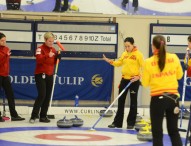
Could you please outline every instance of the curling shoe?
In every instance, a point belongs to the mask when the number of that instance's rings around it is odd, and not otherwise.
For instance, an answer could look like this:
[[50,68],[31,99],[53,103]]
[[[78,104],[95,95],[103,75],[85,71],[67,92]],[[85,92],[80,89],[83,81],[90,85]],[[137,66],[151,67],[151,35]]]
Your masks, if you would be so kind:
[[37,118],[30,118],[29,123],[34,124],[36,119]]
[[122,126],[117,126],[113,123],[109,125],[108,124],[108,128],[122,128]]
[[19,116],[15,116],[17,117],[11,117],[11,121],[22,121],[26,119]]
[[0,115],[0,122],[5,122],[5,121]]
[[48,123],[51,121],[46,117],[45,118],[41,118],[40,117],[39,122]]
[[128,124],[127,129],[134,129],[134,126],[130,125],[129,126]]

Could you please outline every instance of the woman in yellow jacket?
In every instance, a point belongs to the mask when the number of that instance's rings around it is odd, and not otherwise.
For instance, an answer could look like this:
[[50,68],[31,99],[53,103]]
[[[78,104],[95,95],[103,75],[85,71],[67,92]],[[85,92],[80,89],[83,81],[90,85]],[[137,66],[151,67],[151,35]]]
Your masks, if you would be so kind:
[[183,73],[179,58],[175,54],[171,54],[166,52],[166,42],[164,36],[158,35],[153,38],[152,43],[152,48],[153,56],[145,60],[145,63],[143,68],[142,81],[142,86],[149,86],[150,88],[151,101],[150,104],[150,113],[152,130],[153,140],[153,146],[163,146],[163,122],[164,114],[166,114],[167,126],[168,133],[171,140],[172,146],[182,146],[182,142],[178,130],[178,123],[179,105],[178,80],[182,79]]
[[124,41],[125,51],[124,51],[119,59],[115,61],[112,61],[112,60],[105,57],[105,55],[103,55],[103,59],[107,62],[116,67],[122,66],[122,78],[119,87],[119,93],[125,88],[130,81],[133,82],[129,87],[121,96],[118,101],[118,109],[116,115],[112,124],[107,127],[112,128],[118,127],[116,128],[122,128],[123,124],[124,112],[125,102],[128,90],[130,90],[130,108],[129,113],[127,119],[127,129],[133,129],[136,121],[137,109],[137,99],[138,91],[140,83],[139,78],[140,80],[140,71],[143,64],[143,56],[141,52],[139,51],[138,50],[134,44],[134,39],[131,37],[127,37]]

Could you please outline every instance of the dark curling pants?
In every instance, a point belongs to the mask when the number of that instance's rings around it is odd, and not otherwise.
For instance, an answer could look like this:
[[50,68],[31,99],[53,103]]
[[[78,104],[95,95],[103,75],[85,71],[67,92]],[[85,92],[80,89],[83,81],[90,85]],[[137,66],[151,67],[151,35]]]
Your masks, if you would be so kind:
[[49,105],[50,101],[52,88],[53,84],[53,75],[46,75],[45,79],[42,78],[42,74],[36,74],[35,77],[36,85],[38,93],[38,97],[36,99],[34,104],[32,113],[31,118],[34,118],[38,117],[38,116],[40,112],[40,118],[45,118],[47,115]]
[[[178,114],[174,114],[174,109],[177,105],[179,107],[178,101],[176,104],[175,101],[167,97],[159,98],[161,96],[153,96],[152,98],[151,96],[150,113],[151,119],[151,123],[153,139],[153,146],[163,146],[163,123],[164,113],[166,113],[167,127],[168,133],[170,137],[172,145],[173,146],[182,146],[182,142],[178,131]],[[175,96],[177,95],[174,95],[171,97]]]
[[[127,119],[127,125],[132,126],[134,126],[136,121],[137,109],[137,99],[138,91],[140,83],[139,79],[138,81],[132,83],[129,87],[121,96],[118,101],[118,107],[116,115],[114,119],[113,124],[114,124],[118,127],[122,127],[123,125],[124,112],[126,96],[127,96],[128,90],[130,91],[130,108],[129,113]],[[130,81],[131,80],[122,79],[120,83],[119,90],[119,95],[123,89],[127,86]]]
[[[56,0],[55,7],[54,9],[58,9],[56,10],[60,9],[61,4],[61,0]],[[68,0],[64,0],[64,7],[68,7]]]
[[[134,7],[138,7],[138,0],[133,0],[132,6]],[[129,3],[129,0],[123,0],[124,5],[125,4]]]
[[18,115],[15,109],[15,106],[14,93],[11,85],[9,76],[5,77],[4,76],[0,76],[0,89],[2,86],[5,92],[6,97],[8,101],[9,108],[11,117],[17,117]]

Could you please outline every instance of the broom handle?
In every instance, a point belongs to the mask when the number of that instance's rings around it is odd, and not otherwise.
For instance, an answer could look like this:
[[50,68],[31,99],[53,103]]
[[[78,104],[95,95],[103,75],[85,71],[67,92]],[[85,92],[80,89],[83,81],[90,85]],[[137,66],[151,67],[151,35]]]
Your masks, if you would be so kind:
[[107,109],[100,117],[95,123],[92,127],[91,129],[94,129],[95,127],[98,123],[108,111],[113,105],[121,96],[131,84],[133,82],[129,82],[126,86],[117,97]]
[[[49,111],[52,106],[52,103],[54,91],[56,79],[58,69],[58,65],[60,61],[57,57],[56,65],[55,70],[55,72],[53,78],[53,84],[51,94],[50,102],[49,107]],[[59,49],[58,54],[60,54],[61,53]]]

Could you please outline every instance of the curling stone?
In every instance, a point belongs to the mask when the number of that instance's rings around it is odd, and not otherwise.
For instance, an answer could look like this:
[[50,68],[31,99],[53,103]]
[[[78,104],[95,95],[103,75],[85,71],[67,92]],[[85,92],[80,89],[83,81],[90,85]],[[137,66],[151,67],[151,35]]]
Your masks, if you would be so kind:
[[142,117],[140,116],[136,116],[136,123],[141,121],[142,119]]
[[[190,111],[186,109],[183,109],[183,118],[185,119],[189,119],[190,117]],[[180,115],[180,114],[179,113],[179,115]]]
[[182,118],[185,119],[189,119],[190,117],[190,111],[185,108],[183,110],[182,108],[182,112],[180,108],[179,114],[179,118],[181,118],[181,111],[182,113]]
[[79,7],[75,5],[70,5],[69,10],[74,11],[80,12],[79,11]]
[[145,126],[140,128],[139,131],[139,132],[144,131],[150,131],[151,133],[151,124],[149,124]]
[[66,119],[66,115],[64,118],[58,121],[57,122],[57,126],[60,128],[69,128],[73,126],[73,122],[70,120]]
[[79,118],[75,115],[75,118],[70,119],[72,122],[74,127],[79,127],[83,125],[83,120]]
[[135,128],[138,132],[140,128],[150,124],[151,123],[149,119],[149,121],[145,121],[143,118],[140,122],[135,123]]
[[144,131],[142,131],[138,132],[137,137],[138,140],[143,141],[152,141],[153,137],[152,139],[152,132],[151,132],[148,130]]
[[[108,110],[107,113],[102,117],[109,117],[113,116],[113,111],[112,110]],[[100,113],[99,113],[101,117],[105,112],[107,110],[100,110]]]

